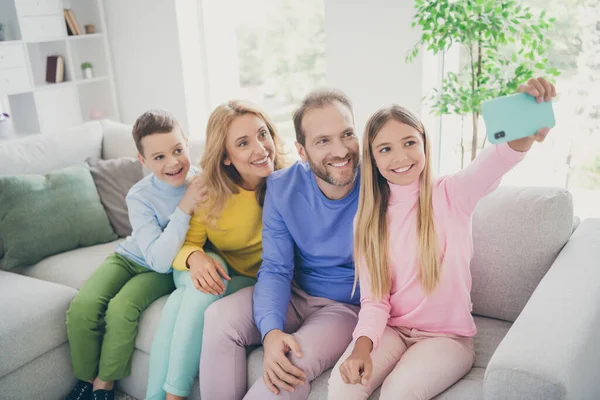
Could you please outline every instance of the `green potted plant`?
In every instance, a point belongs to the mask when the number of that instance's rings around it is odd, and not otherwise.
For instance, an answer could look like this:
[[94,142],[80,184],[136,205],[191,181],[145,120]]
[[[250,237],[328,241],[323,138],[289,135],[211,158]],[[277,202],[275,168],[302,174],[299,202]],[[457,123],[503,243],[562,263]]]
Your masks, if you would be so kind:
[[[458,45],[461,51],[469,56],[457,73],[446,73],[442,80],[441,89],[436,90],[427,97],[434,112],[438,115],[458,114],[463,118],[470,114],[472,119],[471,161],[475,158],[478,148],[480,104],[486,100],[516,92],[518,85],[537,75],[552,77],[560,74],[557,70],[548,66],[548,50],[551,43],[548,34],[555,20],[546,17],[544,11],[536,18],[529,7],[523,7],[518,0],[441,0],[435,1],[415,0],[415,14],[412,25],[420,27],[421,35],[420,39],[406,58],[410,62],[415,58],[421,47],[435,54],[449,50],[451,46]],[[465,152],[464,139],[461,139],[461,152],[464,159]]]
[[0,41],[4,41],[5,40],[5,36],[4,29],[5,25],[4,24],[0,22]]
[[93,74],[93,65],[89,62],[85,62],[81,64],[81,68],[85,79],[91,79],[94,77]]

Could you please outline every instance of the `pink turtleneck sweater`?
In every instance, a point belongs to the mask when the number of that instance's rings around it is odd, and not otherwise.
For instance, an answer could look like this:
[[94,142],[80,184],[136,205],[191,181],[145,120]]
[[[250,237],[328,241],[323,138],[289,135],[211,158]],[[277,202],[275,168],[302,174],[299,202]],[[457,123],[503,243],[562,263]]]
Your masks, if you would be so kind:
[[419,193],[419,180],[407,186],[390,184],[391,194],[388,210],[389,258],[392,282],[391,291],[380,300],[376,300],[371,296],[368,273],[365,264],[359,266],[359,273],[361,296],[361,308],[358,322],[353,335],[355,340],[364,335],[373,341],[373,349],[377,347],[386,325],[401,327],[434,333],[452,334],[470,337],[476,335],[476,327],[472,316],[470,263],[473,253],[471,218],[474,209],[480,199],[497,188],[503,175],[513,168],[526,154],[514,150],[505,143],[488,147],[468,166],[455,174],[443,177],[434,182],[432,196],[435,228],[442,257],[441,274],[440,280],[433,292],[427,296],[423,291],[418,274],[418,243],[416,223]]

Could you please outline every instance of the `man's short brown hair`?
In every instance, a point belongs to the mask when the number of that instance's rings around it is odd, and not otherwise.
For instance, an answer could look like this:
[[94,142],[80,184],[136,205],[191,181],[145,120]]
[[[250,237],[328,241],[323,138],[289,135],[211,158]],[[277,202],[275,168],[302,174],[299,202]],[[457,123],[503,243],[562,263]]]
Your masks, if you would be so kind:
[[156,109],[147,111],[140,116],[136,121],[133,127],[132,133],[136,147],[139,153],[143,155],[143,148],[141,142],[142,138],[157,133],[168,133],[172,131],[177,127],[180,128],[179,124],[172,114],[166,111]]
[[296,141],[304,147],[306,140],[306,136],[302,126],[302,120],[307,110],[314,108],[320,108],[333,103],[337,101],[346,106],[352,115],[353,116],[352,104],[348,98],[342,91],[335,89],[328,88],[324,89],[318,89],[311,92],[305,97],[300,106],[294,113],[293,116],[294,127],[296,136]]

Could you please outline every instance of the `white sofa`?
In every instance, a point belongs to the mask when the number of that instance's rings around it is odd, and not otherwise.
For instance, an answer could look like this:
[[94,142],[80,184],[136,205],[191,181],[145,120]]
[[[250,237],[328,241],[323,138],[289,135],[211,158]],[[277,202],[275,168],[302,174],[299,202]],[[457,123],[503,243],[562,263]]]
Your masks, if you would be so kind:
[[[460,381],[440,395],[436,399],[600,399],[600,342],[597,338],[600,326],[600,220],[579,221],[573,217],[572,198],[566,190],[558,188],[507,188],[502,187],[481,202],[474,215],[473,228],[475,254],[472,264],[474,313],[478,331],[475,341],[476,362],[472,370]],[[61,399],[68,393],[73,383],[65,324],[65,313],[72,298],[93,271],[114,248],[119,241],[78,249],[49,257],[34,265],[0,273],[0,399]],[[106,159],[136,155],[129,126],[107,121],[95,121],[60,134],[35,136],[8,142],[0,142],[0,175],[41,174],[82,162],[91,155]],[[151,305],[142,315],[132,363],[132,375],[117,384],[121,390],[141,400],[145,393],[150,347],[167,296]],[[263,352],[260,348],[249,354],[248,384],[260,378]],[[328,371],[313,382],[310,399],[327,399]],[[192,141],[192,158],[197,164],[203,143]],[[198,386],[196,382],[191,398],[199,399]],[[376,391],[372,399],[380,397]]]

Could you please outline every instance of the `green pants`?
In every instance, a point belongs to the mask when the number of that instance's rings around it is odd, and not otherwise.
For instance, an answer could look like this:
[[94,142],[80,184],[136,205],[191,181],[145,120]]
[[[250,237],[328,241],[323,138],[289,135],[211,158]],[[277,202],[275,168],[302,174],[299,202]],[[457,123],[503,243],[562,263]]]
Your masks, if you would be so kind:
[[75,377],[84,381],[91,380],[97,377],[104,381],[113,381],[129,376],[131,367],[131,358],[134,348],[140,314],[155,300],[173,291],[174,287],[172,274],[161,274],[143,267],[114,252],[103,262],[86,282],[72,302],[67,313],[67,329],[70,346],[73,369]]

